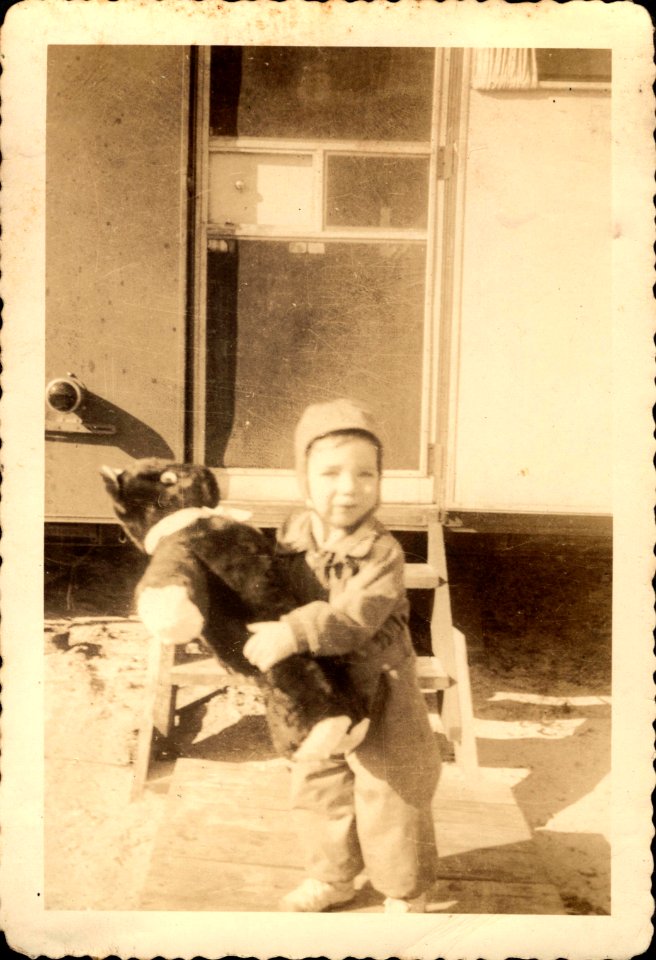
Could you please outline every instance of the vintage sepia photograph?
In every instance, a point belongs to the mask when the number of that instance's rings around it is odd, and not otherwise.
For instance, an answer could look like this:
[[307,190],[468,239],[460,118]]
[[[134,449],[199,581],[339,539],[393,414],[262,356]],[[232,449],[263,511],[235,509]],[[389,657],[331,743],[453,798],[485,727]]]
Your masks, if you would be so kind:
[[[38,682],[41,697],[36,752],[43,764],[38,899],[42,927],[73,955],[221,956],[246,943],[255,956],[347,956],[512,956],[518,944],[493,938],[484,953],[475,917],[534,930],[523,955],[563,956],[569,921],[618,917],[625,894],[617,869],[617,711],[628,710],[616,630],[624,539],[617,547],[617,273],[613,242],[620,235],[613,108],[623,64],[606,30],[511,43],[493,32],[453,39],[408,20],[408,32],[389,28],[319,29],[320,4],[299,24],[256,28],[241,4],[217,4],[233,26],[208,21],[194,32],[104,36],[51,31],[42,47],[44,144],[42,384],[30,384],[43,409],[36,520],[40,527]],[[649,945],[648,910],[631,943]],[[292,930],[288,954],[275,937]],[[217,931],[213,955],[202,937]],[[649,855],[647,817],[640,848]]]

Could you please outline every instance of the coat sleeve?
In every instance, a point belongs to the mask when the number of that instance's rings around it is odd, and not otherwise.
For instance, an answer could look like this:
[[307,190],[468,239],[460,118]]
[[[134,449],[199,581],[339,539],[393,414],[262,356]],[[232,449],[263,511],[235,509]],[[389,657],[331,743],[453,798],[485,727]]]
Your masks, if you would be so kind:
[[342,593],[328,601],[315,601],[297,608],[282,618],[292,629],[299,651],[321,656],[348,654],[367,646],[398,606],[404,594],[404,559],[402,550],[396,542],[382,540],[373,545],[371,556],[363,562],[358,572],[348,580]]

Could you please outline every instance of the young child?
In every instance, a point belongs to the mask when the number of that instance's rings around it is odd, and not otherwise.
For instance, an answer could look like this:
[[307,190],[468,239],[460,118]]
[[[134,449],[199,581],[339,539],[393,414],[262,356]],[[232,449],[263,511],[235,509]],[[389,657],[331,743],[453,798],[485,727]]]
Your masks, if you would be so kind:
[[364,741],[350,753],[322,761],[300,761],[292,764],[292,801],[302,820],[301,844],[306,856],[306,879],[280,901],[281,910],[315,912],[349,902],[355,895],[354,880],[364,867],[371,884],[385,896],[385,913],[424,912],[427,891],[435,879],[437,856],[430,803],[438,780],[440,760],[415,672],[415,657],[408,629],[408,604],[403,583],[404,555],[399,544],[374,516],[379,501],[383,446],[371,415],[350,401],[340,400],[308,406],[297,427],[295,439],[297,475],[309,509],[292,517],[279,533],[279,548],[289,563],[290,575],[303,604],[277,622],[250,625],[253,634],[243,652],[262,671],[299,650],[314,655],[345,655],[354,679],[370,701],[371,723]]

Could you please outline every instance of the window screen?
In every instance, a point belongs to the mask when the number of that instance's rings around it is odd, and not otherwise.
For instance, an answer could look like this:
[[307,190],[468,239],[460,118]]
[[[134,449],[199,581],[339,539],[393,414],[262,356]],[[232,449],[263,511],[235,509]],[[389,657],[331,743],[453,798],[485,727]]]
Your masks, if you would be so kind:
[[298,417],[306,404],[344,394],[369,404],[385,431],[385,466],[390,469],[418,469],[423,332],[425,244],[421,243],[368,243],[330,242],[308,245],[280,241],[230,240],[208,254],[208,388],[207,463],[228,467],[293,468],[292,434]]
[[434,53],[432,49],[398,48],[260,47],[216,47],[212,49],[210,125],[212,136],[306,139],[359,139],[427,141],[430,137]]

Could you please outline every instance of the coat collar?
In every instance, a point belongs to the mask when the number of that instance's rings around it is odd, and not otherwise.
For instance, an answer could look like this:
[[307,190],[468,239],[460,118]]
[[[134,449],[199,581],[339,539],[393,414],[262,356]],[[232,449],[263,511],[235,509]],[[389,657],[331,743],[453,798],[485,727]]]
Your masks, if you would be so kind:
[[313,531],[312,511],[304,511],[289,518],[278,534],[278,542],[283,551],[291,553],[298,553],[310,551],[317,553],[327,553],[338,559],[349,557],[360,559],[366,557],[370,552],[375,541],[381,534],[384,528],[376,518],[372,517],[363,523],[355,530],[325,544],[318,544]]
[[247,521],[253,515],[247,511],[220,506],[213,508],[204,506],[184,508],[166,516],[153,525],[144,538],[144,549],[148,555],[152,555],[162,539],[171,535],[199,520],[205,518],[216,517],[243,522]]

